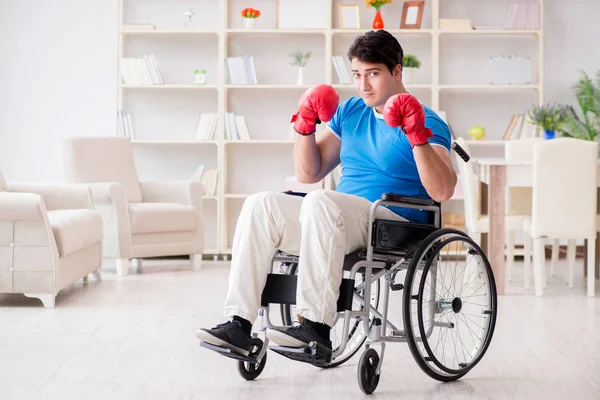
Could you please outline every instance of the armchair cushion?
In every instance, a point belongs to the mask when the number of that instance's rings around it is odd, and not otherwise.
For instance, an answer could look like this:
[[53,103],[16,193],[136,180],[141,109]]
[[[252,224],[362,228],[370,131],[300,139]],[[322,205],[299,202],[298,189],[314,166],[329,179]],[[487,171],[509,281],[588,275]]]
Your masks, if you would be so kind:
[[60,210],[48,211],[48,218],[51,225],[59,253],[60,257],[76,252],[102,240],[102,219],[98,212],[91,210],[78,209],[76,210]]
[[143,201],[134,160],[131,144],[127,137],[79,137],[65,139],[65,172],[69,181],[79,183],[119,182],[126,187],[127,201],[134,203]]
[[132,234],[165,232],[171,232],[194,231],[196,227],[196,218],[194,206],[175,203],[131,203],[128,207],[131,224],[131,230]]

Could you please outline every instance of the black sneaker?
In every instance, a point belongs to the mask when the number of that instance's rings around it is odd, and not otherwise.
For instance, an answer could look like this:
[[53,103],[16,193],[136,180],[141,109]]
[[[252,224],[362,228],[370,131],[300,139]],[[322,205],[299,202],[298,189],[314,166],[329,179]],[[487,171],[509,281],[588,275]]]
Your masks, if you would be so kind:
[[324,338],[314,329],[306,324],[296,322],[292,327],[286,328],[267,329],[267,338],[279,346],[290,347],[307,347],[310,342],[314,341],[320,344],[329,350],[332,350],[332,342]]
[[210,329],[202,328],[196,331],[196,337],[205,342],[213,345],[230,349],[245,356],[248,356],[251,345],[251,336],[245,334],[239,321],[229,321],[218,325]]

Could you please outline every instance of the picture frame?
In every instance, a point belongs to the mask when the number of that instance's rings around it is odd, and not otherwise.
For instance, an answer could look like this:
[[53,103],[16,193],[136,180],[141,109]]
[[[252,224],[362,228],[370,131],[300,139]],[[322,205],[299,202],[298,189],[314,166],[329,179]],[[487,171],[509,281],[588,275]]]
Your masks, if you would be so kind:
[[328,2],[321,0],[305,0],[301,1],[295,0],[277,0],[276,7],[276,29],[328,29],[328,17],[331,12],[328,8]]
[[339,29],[360,29],[360,15],[359,6],[356,4],[338,4]]
[[401,29],[420,29],[421,25],[424,8],[425,0],[418,0],[414,1],[405,1],[403,5],[403,9],[400,26]]

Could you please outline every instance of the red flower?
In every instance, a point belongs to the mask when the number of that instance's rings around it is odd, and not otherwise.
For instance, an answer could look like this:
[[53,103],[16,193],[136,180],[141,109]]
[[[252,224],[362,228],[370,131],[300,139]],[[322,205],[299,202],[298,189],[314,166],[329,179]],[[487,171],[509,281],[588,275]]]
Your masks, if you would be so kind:
[[247,18],[257,18],[261,15],[259,10],[251,8],[245,8],[241,13],[242,17]]

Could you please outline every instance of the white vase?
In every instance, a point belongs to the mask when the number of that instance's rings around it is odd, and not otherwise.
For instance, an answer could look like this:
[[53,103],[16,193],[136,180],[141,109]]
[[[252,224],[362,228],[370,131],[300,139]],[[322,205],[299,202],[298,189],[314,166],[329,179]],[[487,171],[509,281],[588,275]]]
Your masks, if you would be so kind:
[[243,22],[245,30],[246,29],[252,29],[255,27],[256,19],[257,18],[243,18]]
[[298,72],[297,85],[302,85],[304,84],[303,75],[303,67],[298,67]]
[[413,84],[414,82],[414,73],[416,69],[414,68],[405,68],[407,67],[403,68],[402,77],[403,84],[408,85]]

